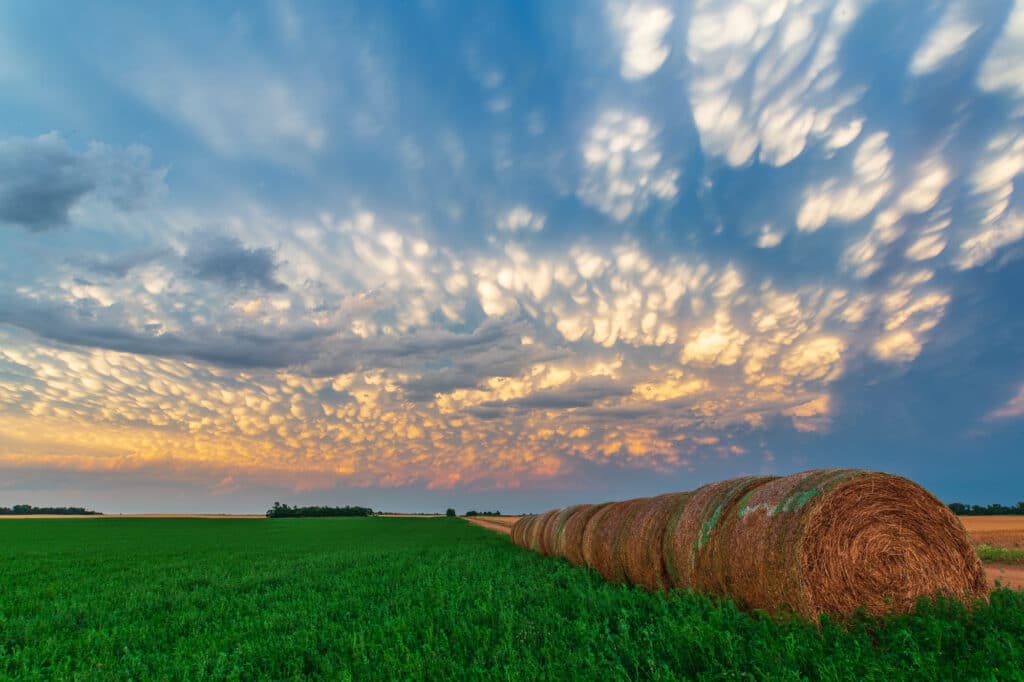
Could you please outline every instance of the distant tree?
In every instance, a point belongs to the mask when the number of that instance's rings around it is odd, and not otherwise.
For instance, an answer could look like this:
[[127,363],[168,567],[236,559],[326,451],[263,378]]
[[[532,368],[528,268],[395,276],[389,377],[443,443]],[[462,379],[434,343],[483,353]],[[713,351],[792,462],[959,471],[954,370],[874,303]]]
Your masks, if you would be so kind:
[[446,512],[446,516],[449,517],[455,517],[456,513],[455,509],[451,508],[448,508]]
[[478,516],[501,516],[500,511],[482,511],[470,510],[463,515],[467,517]]
[[950,510],[957,515],[968,516],[1012,515],[1024,515],[1024,502],[1018,502],[1014,507],[1006,506],[997,503],[985,506],[979,505],[967,505],[959,502],[955,502],[948,505]]
[[327,517],[361,517],[370,516],[374,513],[371,508],[356,506],[334,507],[319,506],[299,507],[291,507],[286,504],[275,502],[272,508],[266,512],[267,518]]
[[11,508],[4,507],[0,507],[0,515],[102,515],[101,513],[89,510],[79,507],[35,507],[31,505],[20,504],[15,505]]

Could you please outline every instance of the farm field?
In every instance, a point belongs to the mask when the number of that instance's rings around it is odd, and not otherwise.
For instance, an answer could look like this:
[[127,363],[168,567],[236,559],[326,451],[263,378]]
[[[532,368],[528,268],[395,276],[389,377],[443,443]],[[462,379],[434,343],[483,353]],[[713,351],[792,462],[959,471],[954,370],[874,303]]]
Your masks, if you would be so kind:
[[993,591],[990,603],[971,612],[956,604],[927,604],[915,615],[819,626],[743,613],[733,605],[687,593],[657,594],[605,583],[593,572],[513,547],[506,536],[455,519],[352,518],[263,520],[109,519],[104,524],[61,519],[0,524],[0,679],[70,679],[95,680],[162,679],[718,679],[740,675],[776,679],[1014,679],[1024,667],[1024,592]]

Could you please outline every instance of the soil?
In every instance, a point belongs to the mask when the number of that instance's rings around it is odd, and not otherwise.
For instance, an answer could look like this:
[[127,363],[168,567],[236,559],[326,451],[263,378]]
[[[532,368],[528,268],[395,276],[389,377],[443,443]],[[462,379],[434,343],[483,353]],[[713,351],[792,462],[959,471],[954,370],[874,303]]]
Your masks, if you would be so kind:
[[493,517],[467,517],[466,520],[473,524],[478,525],[489,530],[509,535],[511,534],[511,524],[499,523],[489,519]]
[[1024,548],[1024,516],[962,516],[960,519],[974,544],[986,544],[994,546],[1009,548]]
[[1024,589],[1024,565],[1016,564],[1006,564],[990,563],[985,565],[985,571],[990,583],[994,585],[995,581],[998,580],[1002,586],[1014,589]]

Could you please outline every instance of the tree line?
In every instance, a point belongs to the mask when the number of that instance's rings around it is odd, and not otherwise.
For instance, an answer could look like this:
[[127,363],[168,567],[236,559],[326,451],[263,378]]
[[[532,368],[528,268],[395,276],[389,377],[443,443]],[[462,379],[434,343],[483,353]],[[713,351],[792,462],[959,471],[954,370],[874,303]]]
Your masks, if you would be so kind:
[[267,518],[327,517],[364,517],[373,515],[374,511],[370,508],[357,506],[331,507],[327,506],[320,506],[292,507],[286,504],[275,502],[272,508],[265,513]]
[[1018,502],[1015,506],[1009,507],[997,503],[985,506],[977,505],[967,505],[959,502],[955,502],[948,505],[951,511],[957,515],[964,516],[1015,515],[1024,515],[1024,502]]
[[478,516],[501,516],[501,511],[481,511],[472,510],[465,512],[464,517]]
[[103,515],[99,512],[93,511],[78,507],[35,507],[31,505],[20,504],[12,507],[0,507],[0,515]]

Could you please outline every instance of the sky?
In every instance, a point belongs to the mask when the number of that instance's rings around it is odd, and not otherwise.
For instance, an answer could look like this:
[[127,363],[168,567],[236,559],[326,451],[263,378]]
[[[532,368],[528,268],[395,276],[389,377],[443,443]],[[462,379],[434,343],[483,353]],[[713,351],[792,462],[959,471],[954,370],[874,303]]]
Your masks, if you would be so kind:
[[41,2],[0,2],[0,504],[82,505],[107,512],[262,512],[272,504],[359,504],[392,511],[492,509],[513,513],[688,489],[741,474],[786,474],[819,467],[865,467],[910,477],[947,502],[1010,503],[1024,499],[1024,52],[1024,0],[961,0],[902,3],[855,0],[739,0],[563,2]]

